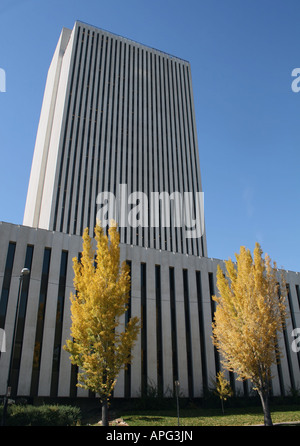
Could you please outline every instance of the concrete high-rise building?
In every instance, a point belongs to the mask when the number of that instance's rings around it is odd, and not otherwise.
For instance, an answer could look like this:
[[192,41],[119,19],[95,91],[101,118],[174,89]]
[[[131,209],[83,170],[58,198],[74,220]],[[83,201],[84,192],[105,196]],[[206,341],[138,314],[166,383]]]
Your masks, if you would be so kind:
[[[131,265],[131,290],[129,313],[142,319],[142,330],[134,348],[132,365],[118,377],[114,397],[135,397],[145,393],[148,383],[165,394],[173,390],[175,381],[179,380],[182,394],[191,397],[201,397],[221,367],[219,356],[211,340],[217,265],[224,267],[224,261],[207,258],[201,181],[190,64],[186,61],[81,22],[76,22],[73,30],[63,29],[49,69],[35,146],[24,217],[23,226],[0,223],[0,329],[5,332],[6,350],[0,357],[0,394],[5,394],[20,274],[23,267],[30,269],[30,275],[22,279],[20,291],[21,302],[12,368],[12,394],[35,397],[87,397],[90,393],[76,387],[76,371],[62,347],[70,336],[70,293],[73,289],[72,258],[78,256],[81,250],[83,229],[88,226],[91,236],[97,219],[104,225],[111,217],[118,221],[121,238],[121,258]],[[289,324],[279,342],[284,354],[280,365],[274,367],[273,393],[285,395],[290,387],[296,389],[300,384],[300,353],[293,350],[291,332],[300,325],[300,274],[287,271]],[[249,394],[249,384],[236,381],[233,373],[229,373],[230,383],[237,394]]]
[[[113,194],[119,204],[116,211],[123,209],[126,214],[121,217],[121,242],[146,247],[203,256],[206,252],[203,215],[200,237],[186,237],[187,220],[185,211],[196,218],[197,193],[201,193],[201,182],[190,64],[183,60],[77,21],[72,31],[63,29],[49,70],[37,137],[23,224],[81,236],[85,227],[89,227],[92,234],[96,219],[101,192]],[[128,201],[130,196],[136,200],[140,197],[146,197],[148,203],[142,203],[143,213],[138,226],[130,224]],[[162,193],[160,200],[160,216],[155,211],[153,192]],[[166,211],[164,204],[174,204],[168,215],[168,224],[161,225]],[[181,212],[177,226],[174,220],[177,209]],[[187,209],[188,203],[185,197],[191,198],[191,209]],[[179,197],[175,204],[174,193]]]

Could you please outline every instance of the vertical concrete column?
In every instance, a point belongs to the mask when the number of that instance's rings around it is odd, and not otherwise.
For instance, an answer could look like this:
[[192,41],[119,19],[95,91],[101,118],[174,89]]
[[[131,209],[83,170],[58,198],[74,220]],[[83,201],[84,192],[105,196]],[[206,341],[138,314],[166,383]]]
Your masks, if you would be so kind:
[[18,388],[18,395],[23,395],[25,396],[30,394],[30,389],[32,372],[32,368],[34,356],[34,347],[36,328],[37,314],[40,289],[40,283],[42,272],[44,249],[44,244],[42,240],[38,240],[38,243],[35,243],[30,278],[30,283],[27,304],[28,311],[26,312],[24,332],[20,370]]
[[60,266],[61,257],[62,235],[61,236],[57,236],[53,239],[53,243],[51,255],[51,262],[49,272],[48,294],[45,315],[45,320],[42,347],[39,382],[38,395],[41,396],[50,396],[50,392],[52,371],[53,351],[56,316]]
[[147,380],[149,385],[155,388],[157,387],[157,346],[156,325],[157,321],[156,312],[156,300],[155,277],[155,266],[154,262],[147,262],[147,290],[146,313],[147,317],[146,324],[147,334],[146,332],[147,344],[146,352],[147,356]]
[[161,266],[161,305],[162,327],[163,358],[163,376],[164,394],[171,397],[173,389],[173,375],[172,352],[172,343],[170,303],[170,294],[169,271],[169,267],[168,263],[163,262]]
[[[131,310],[132,317],[137,316],[140,320],[141,316],[141,291],[140,260],[138,255],[134,255],[132,261],[132,273],[131,277],[132,289],[132,296],[131,301],[132,305]],[[131,397],[139,397],[141,390],[141,336],[140,333],[133,349],[133,358],[131,366]]]
[[184,396],[188,396],[188,385],[187,362],[186,339],[185,312],[184,301],[183,276],[183,272],[181,262],[176,262],[175,267],[175,292],[176,314],[177,347],[178,359],[178,370],[180,386],[180,391]]
[[196,283],[196,279],[195,270],[191,266],[188,271],[188,276],[189,280],[188,284],[189,288],[189,305],[191,337],[191,345],[192,361],[193,375],[194,397],[200,397],[202,393],[202,389],[203,385],[202,380],[201,366],[200,347],[199,319],[198,312],[198,305]]
[[4,330],[6,335],[6,352],[1,354],[0,363],[1,374],[0,375],[0,389],[2,396],[6,393],[9,364],[12,351],[12,342],[14,325],[19,288],[19,279],[21,271],[24,266],[25,254],[26,254],[27,238],[25,234],[23,238],[20,235],[20,231],[17,229],[14,234],[10,234],[10,239],[17,241],[16,245],[15,256],[8,299],[6,317]]

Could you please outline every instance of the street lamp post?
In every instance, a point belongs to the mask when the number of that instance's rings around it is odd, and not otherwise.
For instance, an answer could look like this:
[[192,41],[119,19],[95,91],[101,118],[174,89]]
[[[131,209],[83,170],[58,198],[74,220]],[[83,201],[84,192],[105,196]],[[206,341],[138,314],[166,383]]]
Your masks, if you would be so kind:
[[175,383],[176,398],[177,402],[177,414],[178,422],[178,426],[180,425],[179,420],[179,392],[180,384],[178,380],[176,380]]
[[23,268],[20,275],[19,280],[19,286],[17,302],[13,332],[11,352],[9,365],[7,383],[7,387],[6,394],[4,398],[4,402],[2,418],[2,426],[6,425],[5,424],[6,416],[7,411],[8,399],[11,394],[11,386],[12,364],[14,355],[16,335],[17,328],[17,324],[19,312],[20,302],[22,287],[23,279],[24,277],[29,275],[31,271],[27,268]]

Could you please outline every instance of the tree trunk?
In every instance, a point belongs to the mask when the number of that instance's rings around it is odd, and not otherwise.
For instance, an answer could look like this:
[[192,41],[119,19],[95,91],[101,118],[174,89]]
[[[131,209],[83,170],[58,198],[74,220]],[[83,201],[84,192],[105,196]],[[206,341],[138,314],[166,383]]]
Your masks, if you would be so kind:
[[264,425],[267,426],[271,426],[273,425],[271,417],[271,414],[269,406],[269,402],[268,393],[263,391],[258,391],[261,401],[263,409],[264,415]]
[[104,398],[102,401],[102,426],[109,426],[108,417],[108,402],[107,398]]

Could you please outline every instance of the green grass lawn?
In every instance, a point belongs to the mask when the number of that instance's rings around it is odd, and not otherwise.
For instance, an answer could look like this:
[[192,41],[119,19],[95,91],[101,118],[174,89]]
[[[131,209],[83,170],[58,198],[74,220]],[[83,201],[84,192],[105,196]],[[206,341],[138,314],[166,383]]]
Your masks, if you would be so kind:
[[[250,407],[246,408],[225,409],[225,414],[223,415],[221,410],[215,409],[186,409],[180,410],[180,426],[243,426],[263,424],[264,421],[261,407]],[[178,426],[176,410],[134,410],[124,412],[119,414],[129,426]],[[296,406],[280,406],[272,408],[272,419],[273,423],[291,423],[300,424],[300,407]]]

